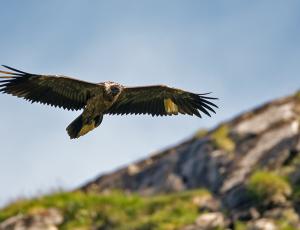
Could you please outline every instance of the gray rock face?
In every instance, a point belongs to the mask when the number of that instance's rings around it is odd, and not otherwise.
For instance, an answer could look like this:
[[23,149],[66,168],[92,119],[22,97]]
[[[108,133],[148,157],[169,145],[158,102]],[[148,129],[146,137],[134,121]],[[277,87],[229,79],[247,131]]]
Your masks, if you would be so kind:
[[286,160],[290,157],[292,151],[300,151],[299,130],[300,104],[300,100],[293,97],[289,97],[265,105],[251,112],[241,115],[232,121],[225,124],[229,130],[228,137],[234,141],[236,146],[234,152],[229,152],[214,145],[211,136],[218,128],[210,132],[202,138],[198,139],[194,138],[145,160],[136,163],[110,174],[101,176],[97,179],[83,186],[82,189],[87,191],[90,190],[99,191],[118,188],[145,194],[152,194],[166,192],[178,191],[200,187],[206,187],[218,194],[225,194],[229,192],[242,184],[253,170],[258,167],[264,167],[269,168],[282,166]]
[[[252,173],[258,169],[281,172],[295,185],[300,182],[300,164],[293,163],[295,158],[300,157],[300,134],[299,130],[300,114],[300,94],[274,101],[242,115],[208,132],[200,138],[195,137],[149,158],[133,164],[110,174],[104,175],[95,180],[84,185],[81,189],[85,191],[101,192],[112,189],[121,189],[130,192],[137,192],[143,195],[150,195],[160,193],[173,192],[202,187],[209,189],[217,200],[221,201],[221,208],[227,210],[231,219],[254,219],[263,214],[260,209],[255,215],[248,210],[253,210],[253,204],[250,196],[246,189],[247,182]],[[259,229],[263,224],[264,219],[260,222],[254,223],[250,229]],[[266,229],[272,229],[271,224],[266,223]],[[283,203],[288,200],[283,196]]]

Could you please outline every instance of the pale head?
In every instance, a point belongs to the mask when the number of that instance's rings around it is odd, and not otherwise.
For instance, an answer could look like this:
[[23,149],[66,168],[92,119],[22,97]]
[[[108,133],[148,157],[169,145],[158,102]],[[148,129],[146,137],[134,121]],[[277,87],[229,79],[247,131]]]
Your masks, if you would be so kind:
[[108,81],[110,82],[106,82],[104,83],[106,94],[107,92],[107,95],[114,97],[112,98],[119,96],[119,95],[121,92],[123,88],[123,86],[117,83],[113,82],[112,82]]

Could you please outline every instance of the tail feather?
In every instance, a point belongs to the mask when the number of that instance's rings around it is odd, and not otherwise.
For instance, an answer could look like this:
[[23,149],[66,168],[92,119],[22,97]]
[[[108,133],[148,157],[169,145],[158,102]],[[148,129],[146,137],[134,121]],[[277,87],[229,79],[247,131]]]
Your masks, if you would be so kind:
[[81,115],[75,119],[67,128],[66,131],[67,129],[68,135],[69,135],[71,139],[77,138],[79,133],[82,128],[83,124],[82,115]]
[[71,139],[79,138],[79,137],[84,135],[100,125],[102,121],[103,117],[103,115],[99,116],[96,117],[89,122],[88,123],[83,119],[82,114],[74,120],[66,129]]

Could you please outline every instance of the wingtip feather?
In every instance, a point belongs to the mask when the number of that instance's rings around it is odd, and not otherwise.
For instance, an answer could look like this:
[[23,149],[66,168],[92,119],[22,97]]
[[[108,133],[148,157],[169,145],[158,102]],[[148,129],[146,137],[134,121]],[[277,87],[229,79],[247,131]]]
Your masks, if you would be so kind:
[[6,65],[3,65],[1,66],[7,69],[11,70],[15,72],[18,72],[16,73],[10,73],[8,72],[10,74],[19,75],[17,73],[21,74],[28,74],[28,73],[14,68]]

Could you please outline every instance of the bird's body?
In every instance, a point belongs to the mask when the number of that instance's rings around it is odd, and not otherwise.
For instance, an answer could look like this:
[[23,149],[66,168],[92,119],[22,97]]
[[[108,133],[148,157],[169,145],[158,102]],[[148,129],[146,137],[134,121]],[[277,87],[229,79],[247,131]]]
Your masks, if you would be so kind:
[[101,84],[105,86],[95,88],[95,89],[91,90],[92,98],[88,99],[86,105],[82,114],[73,122],[67,127],[67,131],[70,137],[74,138],[85,135],[88,132],[99,126],[101,123],[103,118],[103,114],[110,108],[117,99],[121,91],[113,93],[109,90],[111,86],[114,86],[121,89],[123,87],[117,83],[109,82],[107,83]]
[[64,76],[31,74],[7,66],[3,66],[11,71],[0,71],[4,76],[0,76],[0,92],[23,98],[32,102],[39,102],[45,104],[70,110],[83,110],[82,114],[73,121],[67,128],[70,138],[77,138],[84,135],[100,125],[105,114],[150,114],[153,116],[159,116],[183,114],[194,115],[201,117],[200,111],[210,116],[209,112],[215,112],[211,107],[218,107],[210,101],[217,98],[208,97],[204,94],[195,94],[178,89],[160,85],[137,87],[126,87],[114,82],[107,82],[96,84],[74,79]]

